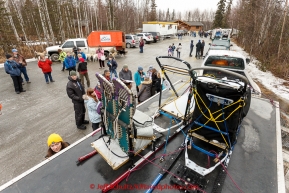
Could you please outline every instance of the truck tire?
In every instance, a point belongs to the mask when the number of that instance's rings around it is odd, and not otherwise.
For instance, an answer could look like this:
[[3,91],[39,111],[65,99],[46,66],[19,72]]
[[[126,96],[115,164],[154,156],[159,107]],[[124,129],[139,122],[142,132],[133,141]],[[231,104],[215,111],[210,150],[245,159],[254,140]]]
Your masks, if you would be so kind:
[[54,62],[55,62],[59,61],[58,57],[59,59],[59,54],[58,53],[54,53],[50,55],[51,60]]

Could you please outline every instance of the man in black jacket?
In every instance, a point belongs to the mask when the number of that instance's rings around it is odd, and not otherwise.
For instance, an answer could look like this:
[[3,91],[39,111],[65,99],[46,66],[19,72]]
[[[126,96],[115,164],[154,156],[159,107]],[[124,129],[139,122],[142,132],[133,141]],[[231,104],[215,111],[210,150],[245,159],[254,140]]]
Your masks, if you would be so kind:
[[197,44],[196,45],[196,57],[195,55],[196,59],[199,52],[200,57],[201,55],[202,44],[200,40],[199,40]]
[[85,114],[86,110],[84,105],[84,101],[82,97],[85,93],[85,92],[84,88],[80,82],[75,71],[71,71],[70,74],[69,78],[68,76],[69,81],[67,84],[66,90],[69,98],[71,98],[74,105],[75,117],[76,124],[78,129],[85,130],[86,128],[87,127],[83,124],[87,124],[90,123],[86,120],[85,119]]

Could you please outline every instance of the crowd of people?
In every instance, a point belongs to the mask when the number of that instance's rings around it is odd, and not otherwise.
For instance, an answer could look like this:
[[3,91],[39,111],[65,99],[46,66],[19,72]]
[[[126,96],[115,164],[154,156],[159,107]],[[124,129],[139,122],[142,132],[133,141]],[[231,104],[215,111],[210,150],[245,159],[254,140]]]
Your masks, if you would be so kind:
[[[69,72],[68,81],[66,88],[67,96],[71,99],[75,113],[75,123],[77,128],[84,131],[89,121],[85,119],[86,108],[88,111],[88,116],[92,126],[93,131],[100,127],[100,123],[102,122],[100,110],[102,105],[102,100],[99,82],[95,87],[91,88],[88,72],[86,55],[79,48],[75,47],[69,52],[65,52],[59,48],[59,60],[62,64],[62,71],[65,71],[65,69]],[[118,65],[116,60],[111,54],[107,61],[106,65],[109,69],[105,69],[103,75],[108,81],[112,80],[113,76],[122,80],[129,89],[132,89],[134,82],[136,90],[135,96],[138,103],[142,103],[154,95],[158,93],[163,89],[161,77],[161,73],[151,65],[146,72],[140,65],[134,75],[128,65],[124,64],[122,68],[118,72]],[[6,73],[10,75],[13,81],[15,92],[19,94],[26,91],[21,86],[26,83],[31,83],[26,69],[27,63],[24,57],[18,53],[17,49],[13,49],[11,54],[6,54],[7,59],[4,65]],[[67,147],[69,143],[63,141],[59,135],[54,133],[49,136],[47,143],[49,148],[46,157],[47,158]],[[54,82],[52,75],[52,61],[46,57],[41,53],[38,62],[38,67],[42,70],[46,84]],[[105,68],[105,59],[104,50],[100,45],[96,51],[99,64],[99,69]],[[168,47],[168,56],[174,56],[174,52],[177,51],[177,57],[181,58],[182,45],[180,42],[177,47],[173,44]],[[205,42],[199,40],[196,46],[196,57],[198,52],[203,53]],[[190,47],[190,56],[192,56],[193,49],[194,47],[193,40],[191,40]],[[140,53],[143,53],[143,43],[140,49]],[[21,77],[23,73],[24,78]]]

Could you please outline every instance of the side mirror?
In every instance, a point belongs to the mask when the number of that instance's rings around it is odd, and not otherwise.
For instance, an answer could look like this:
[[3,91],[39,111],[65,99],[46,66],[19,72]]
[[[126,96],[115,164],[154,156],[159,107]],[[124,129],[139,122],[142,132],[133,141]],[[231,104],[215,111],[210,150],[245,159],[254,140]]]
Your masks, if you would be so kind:
[[246,58],[246,63],[249,64],[250,63],[250,59],[248,58]]

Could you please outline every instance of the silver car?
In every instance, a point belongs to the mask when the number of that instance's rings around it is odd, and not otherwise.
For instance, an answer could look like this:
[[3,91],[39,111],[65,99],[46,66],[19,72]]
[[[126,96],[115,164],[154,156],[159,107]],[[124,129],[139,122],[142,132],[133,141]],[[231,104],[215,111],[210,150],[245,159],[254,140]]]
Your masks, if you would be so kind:
[[130,34],[126,34],[125,37],[126,41],[125,39],[126,44],[126,48],[137,47],[139,47],[139,41],[137,36],[135,35]]

